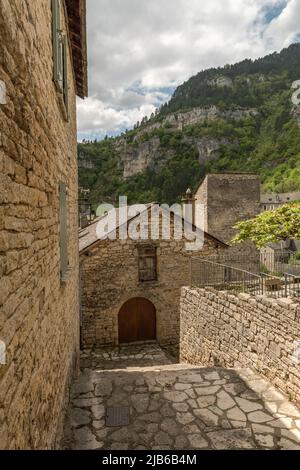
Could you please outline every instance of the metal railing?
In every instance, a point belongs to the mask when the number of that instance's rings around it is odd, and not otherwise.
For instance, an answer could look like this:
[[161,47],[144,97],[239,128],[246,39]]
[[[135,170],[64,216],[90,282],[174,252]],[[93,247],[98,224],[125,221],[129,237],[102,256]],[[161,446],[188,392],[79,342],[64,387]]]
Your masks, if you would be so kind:
[[236,293],[248,293],[252,295],[264,295],[275,298],[290,297],[300,297],[300,277],[285,272],[283,276],[277,276],[266,273],[256,273],[243,269],[238,268],[231,265],[218,263],[210,260],[199,258],[191,258],[191,285],[201,287],[214,287],[215,289],[222,290],[232,291]]
[[284,274],[285,297],[300,298],[300,276],[287,273]]
[[278,277],[282,277],[286,273],[293,276],[300,276],[300,262],[295,253],[286,250],[272,253],[260,253],[259,251],[245,254],[221,254],[210,256],[209,259],[217,263],[226,265],[253,273],[258,275],[263,272],[263,273]]
[[260,267],[261,271],[268,273],[275,273],[280,276],[282,276],[286,273],[293,276],[297,276],[300,275],[300,261],[295,253],[288,251],[280,251],[282,252],[266,253],[264,252],[260,253]]

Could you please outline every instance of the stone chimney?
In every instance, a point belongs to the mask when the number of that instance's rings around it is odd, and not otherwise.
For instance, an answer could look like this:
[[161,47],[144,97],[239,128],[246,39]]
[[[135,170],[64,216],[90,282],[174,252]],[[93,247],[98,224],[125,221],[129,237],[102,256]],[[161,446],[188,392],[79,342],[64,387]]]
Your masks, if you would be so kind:
[[190,188],[186,190],[186,193],[182,196],[181,203],[182,201],[183,215],[184,219],[190,223],[194,225],[195,225],[195,204],[196,200]]

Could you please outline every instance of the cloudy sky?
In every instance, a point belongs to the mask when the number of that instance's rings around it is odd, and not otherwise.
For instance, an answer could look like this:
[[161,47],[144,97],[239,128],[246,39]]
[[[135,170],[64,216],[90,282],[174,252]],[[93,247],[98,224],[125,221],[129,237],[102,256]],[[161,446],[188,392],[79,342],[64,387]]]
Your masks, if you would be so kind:
[[209,67],[234,63],[245,58],[257,58],[274,51],[278,51],[296,41],[300,41],[300,0],[87,0],[88,19],[89,77],[89,98],[84,101],[78,100],[78,129],[79,139],[102,138],[106,135],[115,135],[132,126],[145,115],[150,115],[156,108],[169,99],[176,86],[198,72]]

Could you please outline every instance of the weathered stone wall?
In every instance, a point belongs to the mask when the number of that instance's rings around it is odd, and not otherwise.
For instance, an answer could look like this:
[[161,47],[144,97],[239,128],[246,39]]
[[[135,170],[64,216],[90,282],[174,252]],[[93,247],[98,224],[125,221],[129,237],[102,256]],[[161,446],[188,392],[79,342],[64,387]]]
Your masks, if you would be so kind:
[[180,350],[181,360],[192,364],[211,365],[218,365],[228,367],[249,367],[257,371],[286,393],[290,395],[293,400],[300,401],[300,373],[299,364],[293,362],[295,343],[300,340],[300,304],[294,302],[290,299],[282,299],[274,300],[260,296],[255,298],[247,294],[232,295],[225,292],[219,292],[211,288],[199,289],[183,288],[181,297],[180,340]]
[[195,195],[197,202],[205,205],[205,228],[210,234],[227,243],[235,236],[236,232],[233,227],[237,222],[255,217],[260,211],[260,181],[258,176],[249,174],[209,174],[205,179]]
[[[80,255],[81,273],[82,335],[82,343],[84,347],[105,344],[118,344],[118,315],[121,308],[126,301],[136,297],[142,297],[151,301],[155,305],[157,316],[157,340],[161,343],[178,343],[179,339],[180,316],[179,309],[181,287],[190,280],[190,258],[200,253],[193,251],[186,251],[184,240],[159,240],[151,242],[136,241],[130,240],[102,240]],[[153,245],[157,247],[158,274],[158,280],[154,282],[139,282],[138,261],[138,248],[139,244]],[[209,255],[217,251],[216,245],[211,239],[206,239],[201,255]]]
[[[79,336],[77,203],[76,121],[74,80],[69,54],[69,123],[64,119],[53,80],[51,1],[47,0],[34,1],[0,0],[0,30],[1,34],[0,77],[7,87],[7,103],[0,105],[0,325],[0,339],[7,345],[6,366],[0,365],[0,449],[48,449],[54,447],[61,428],[62,412],[67,397],[68,383],[77,360]],[[59,181],[66,181],[68,189],[68,215],[70,272],[65,285],[61,285],[59,250]]]

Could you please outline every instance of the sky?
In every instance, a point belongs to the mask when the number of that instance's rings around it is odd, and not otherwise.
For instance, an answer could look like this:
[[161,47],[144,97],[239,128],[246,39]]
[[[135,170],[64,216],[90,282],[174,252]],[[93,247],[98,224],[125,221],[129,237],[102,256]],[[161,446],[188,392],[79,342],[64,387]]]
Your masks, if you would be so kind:
[[113,136],[131,128],[146,115],[150,116],[159,106],[169,100],[176,87],[192,76],[204,69],[235,63],[246,58],[254,59],[275,51],[279,51],[294,42],[300,42],[300,0],[86,0],[87,6],[89,96],[85,101],[78,99],[78,139],[102,139],[106,135]]

